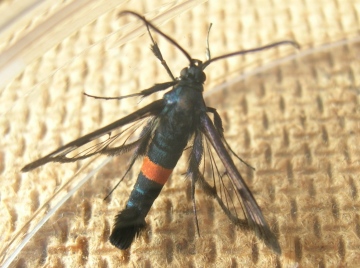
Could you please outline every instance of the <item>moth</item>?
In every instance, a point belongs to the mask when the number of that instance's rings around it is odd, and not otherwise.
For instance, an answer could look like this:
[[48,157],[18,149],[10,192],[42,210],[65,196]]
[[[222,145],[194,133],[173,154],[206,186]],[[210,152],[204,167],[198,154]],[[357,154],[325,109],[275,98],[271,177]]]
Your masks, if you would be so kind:
[[[263,50],[282,45],[291,45],[298,48],[298,44],[293,41],[283,41],[248,50],[239,51],[212,58],[208,47],[208,59],[203,62],[194,58],[173,39],[160,30],[142,16],[132,11],[123,11],[119,15],[131,15],[144,22],[152,42],[151,49],[156,58],[161,62],[171,79],[169,82],[160,83],[134,94],[118,97],[111,99],[122,99],[132,97],[146,97],[156,92],[168,90],[162,98],[106,126],[77,139],[57,149],[51,153],[23,167],[21,171],[25,173],[49,162],[72,162],[87,158],[97,154],[119,155],[133,150],[129,165],[122,180],[137,160],[142,158],[143,163],[136,182],[124,209],[116,215],[114,224],[110,237],[110,242],[116,247],[123,250],[129,248],[135,238],[146,225],[145,219],[153,203],[160,193],[185,149],[189,149],[189,160],[186,175],[191,181],[191,193],[196,227],[199,233],[195,202],[195,185],[200,185],[206,192],[214,197],[231,221],[240,225],[240,220],[233,212],[231,205],[231,195],[223,188],[225,195],[220,195],[217,187],[210,185],[200,166],[206,153],[210,157],[212,178],[221,181],[227,177],[235,190],[235,195],[241,202],[243,211],[249,226],[255,230],[256,235],[277,254],[281,254],[281,250],[278,240],[269,227],[255,199],[235,165],[232,156],[242,161],[225,140],[222,122],[220,116],[215,108],[207,106],[203,98],[204,84],[206,77],[204,72],[205,68],[215,61],[230,57]],[[174,76],[163,57],[158,45],[154,40],[150,30],[154,31],[163,37],[183,53],[189,62],[189,66],[182,69],[178,78]],[[124,142],[119,145],[115,142],[126,135],[132,136],[133,132],[120,130],[115,136],[111,133],[123,128],[130,129],[139,122],[143,123],[139,136],[134,139],[126,137]],[[89,148],[74,156],[68,156],[72,151],[79,150],[90,143],[108,135],[105,141],[98,142]],[[211,150],[215,152],[220,160],[225,171],[221,173],[218,168]]]

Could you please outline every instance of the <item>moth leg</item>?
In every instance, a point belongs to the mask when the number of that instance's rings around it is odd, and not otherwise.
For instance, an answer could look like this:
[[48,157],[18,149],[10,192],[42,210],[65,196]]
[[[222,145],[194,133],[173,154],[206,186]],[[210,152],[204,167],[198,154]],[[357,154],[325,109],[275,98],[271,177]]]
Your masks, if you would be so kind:
[[129,172],[137,159],[140,157],[144,156],[146,154],[146,150],[149,143],[150,142],[152,133],[151,132],[154,127],[154,120],[149,121],[142,131],[140,135],[139,144],[138,144],[136,149],[131,158],[127,169],[123,176],[107,195],[104,199],[105,200],[110,196],[123,180]]
[[149,25],[146,21],[146,24],[147,30],[151,39],[152,43],[151,47],[151,51],[152,51],[156,58],[158,58],[161,63],[173,81],[175,81],[176,80],[170,69],[167,64],[163,57],[159,47],[155,40],[154,40],[152,36],[149,27]]
[[224,131],[221,118],[216,109],[211,107],[207,107],[207,111],[213,114],[214,118],[214,125],[217,131],[228,150],[240,161],[248,167],[252,169],[253,170],[255,170],[255,168],[253,167],[241,158],[235,153],[227,142],[224,136]]
[[193,209],[195,225],[196,225],[197,232],[200,238],[199,224],[198,221],[196,205],[195,196],[195,182],[196,182],[194,178],[192,178],[191,181],[191,196]]
[[199,166],[202,158],[203,152],[203,150],[202,135],[200,131],[196,131],[192,148],[189,161],[189,166],[187,172],[187,176],[189,176],[191,180],[191,196],[195,221],[196,226],[198,235],[200,236],[199,226],[198,222],[196,206],[195,193],[195,185],[198,179],[201,175],[199,171]]
[[88,97],[94,98],[95,99],[114,100],[121,100],[127,98],[135,97],[139,96],[142,97],[146,97],[156,92],[168,89],[169,87],[173,86],[179,82],[175,80],[175,81],[168,82],[155,84],[155,85],[147,89],[145,89],[137,93],[127,95],[116,97],[106,97],[91,95],[87,93],[84,92],[83,94]]
[[207,107],[207,112],[209,112],[213,114],[214,118],[214,123],[215,127],[218,132],[218,133],[222,138],[224,137],[223,133],[224,133],[223,125],[222,124],[222,120],[216,109],[212,107]]

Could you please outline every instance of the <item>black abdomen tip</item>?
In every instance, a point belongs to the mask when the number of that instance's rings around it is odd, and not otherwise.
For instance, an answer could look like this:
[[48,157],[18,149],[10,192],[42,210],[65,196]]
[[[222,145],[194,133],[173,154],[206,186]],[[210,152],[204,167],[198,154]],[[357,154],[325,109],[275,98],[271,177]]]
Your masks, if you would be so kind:
[[115,223],[112,232],[110,236],[110,242],[116,247],[122,250],[129,248],[135,237],[139,235],[140,231],[145,227],[146,223],[143,217],[140,212],[137,208],[131,207],[133,208],[127,208],[120,212],[115,218]]

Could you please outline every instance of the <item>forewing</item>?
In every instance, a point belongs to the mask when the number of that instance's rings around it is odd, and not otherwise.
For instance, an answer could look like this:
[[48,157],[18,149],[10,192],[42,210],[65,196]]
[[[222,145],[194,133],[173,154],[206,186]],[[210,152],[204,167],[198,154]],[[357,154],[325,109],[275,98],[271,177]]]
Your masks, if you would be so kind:
[[[235,165],[228,151],[222,141],[219,132],[214,126],[208,115],[204,113],[201,116],[201,130],[206,137],[206,147],[204,156],[207,156],[211,159],[204,159],[204,163],[209,162],[211,168],[204,167],[202,171],[200,165],[199,170],[201,175],[198,179],[203,186],[203,188],[217,199],[221,207],[231,220],[237,224],[242,224],[238,216],[239,207],[237,204],[241,206],[247,219],[249,226],[253,228],[258,236],[265,242],[267,246],[273,249],[276,253],[281,254],[281,250],[277,239],[270,229],[259,207],[252,194]],[[208,183],[209,179],[208,177],[212,178],[213,183]],[[213,149],[216,154],[211,153]]]
[[[87,158],[96,154],[100,154],[115,155],[124,153],[135,148],[141,144],[142,138],[146,136],[147,132],[152,130],[151,126],[156,124],[156,118],[162,110],[164,106],[164,101],[161,99],[150,104],[106,126],[88,134],[61,147],[49,154],[23,167],[21,171],[26,172],[45,164],[49,162],[72,162]],[[133,138],[146,119],[152,117],[150,123],[149,121],[144,129],[136,139]]]

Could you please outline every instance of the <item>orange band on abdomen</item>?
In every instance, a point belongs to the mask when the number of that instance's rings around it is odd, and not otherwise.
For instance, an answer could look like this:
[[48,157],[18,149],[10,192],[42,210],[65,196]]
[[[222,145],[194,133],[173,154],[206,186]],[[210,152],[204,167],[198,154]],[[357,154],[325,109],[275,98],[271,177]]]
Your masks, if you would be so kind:
[[162,185],[164,185],[168,179],[172,171],[172,169],[167,169],[158,165],[153,162],[146,156],[143,161],[143,165],[142,166],[141,171],[145,177],[149,179]]

